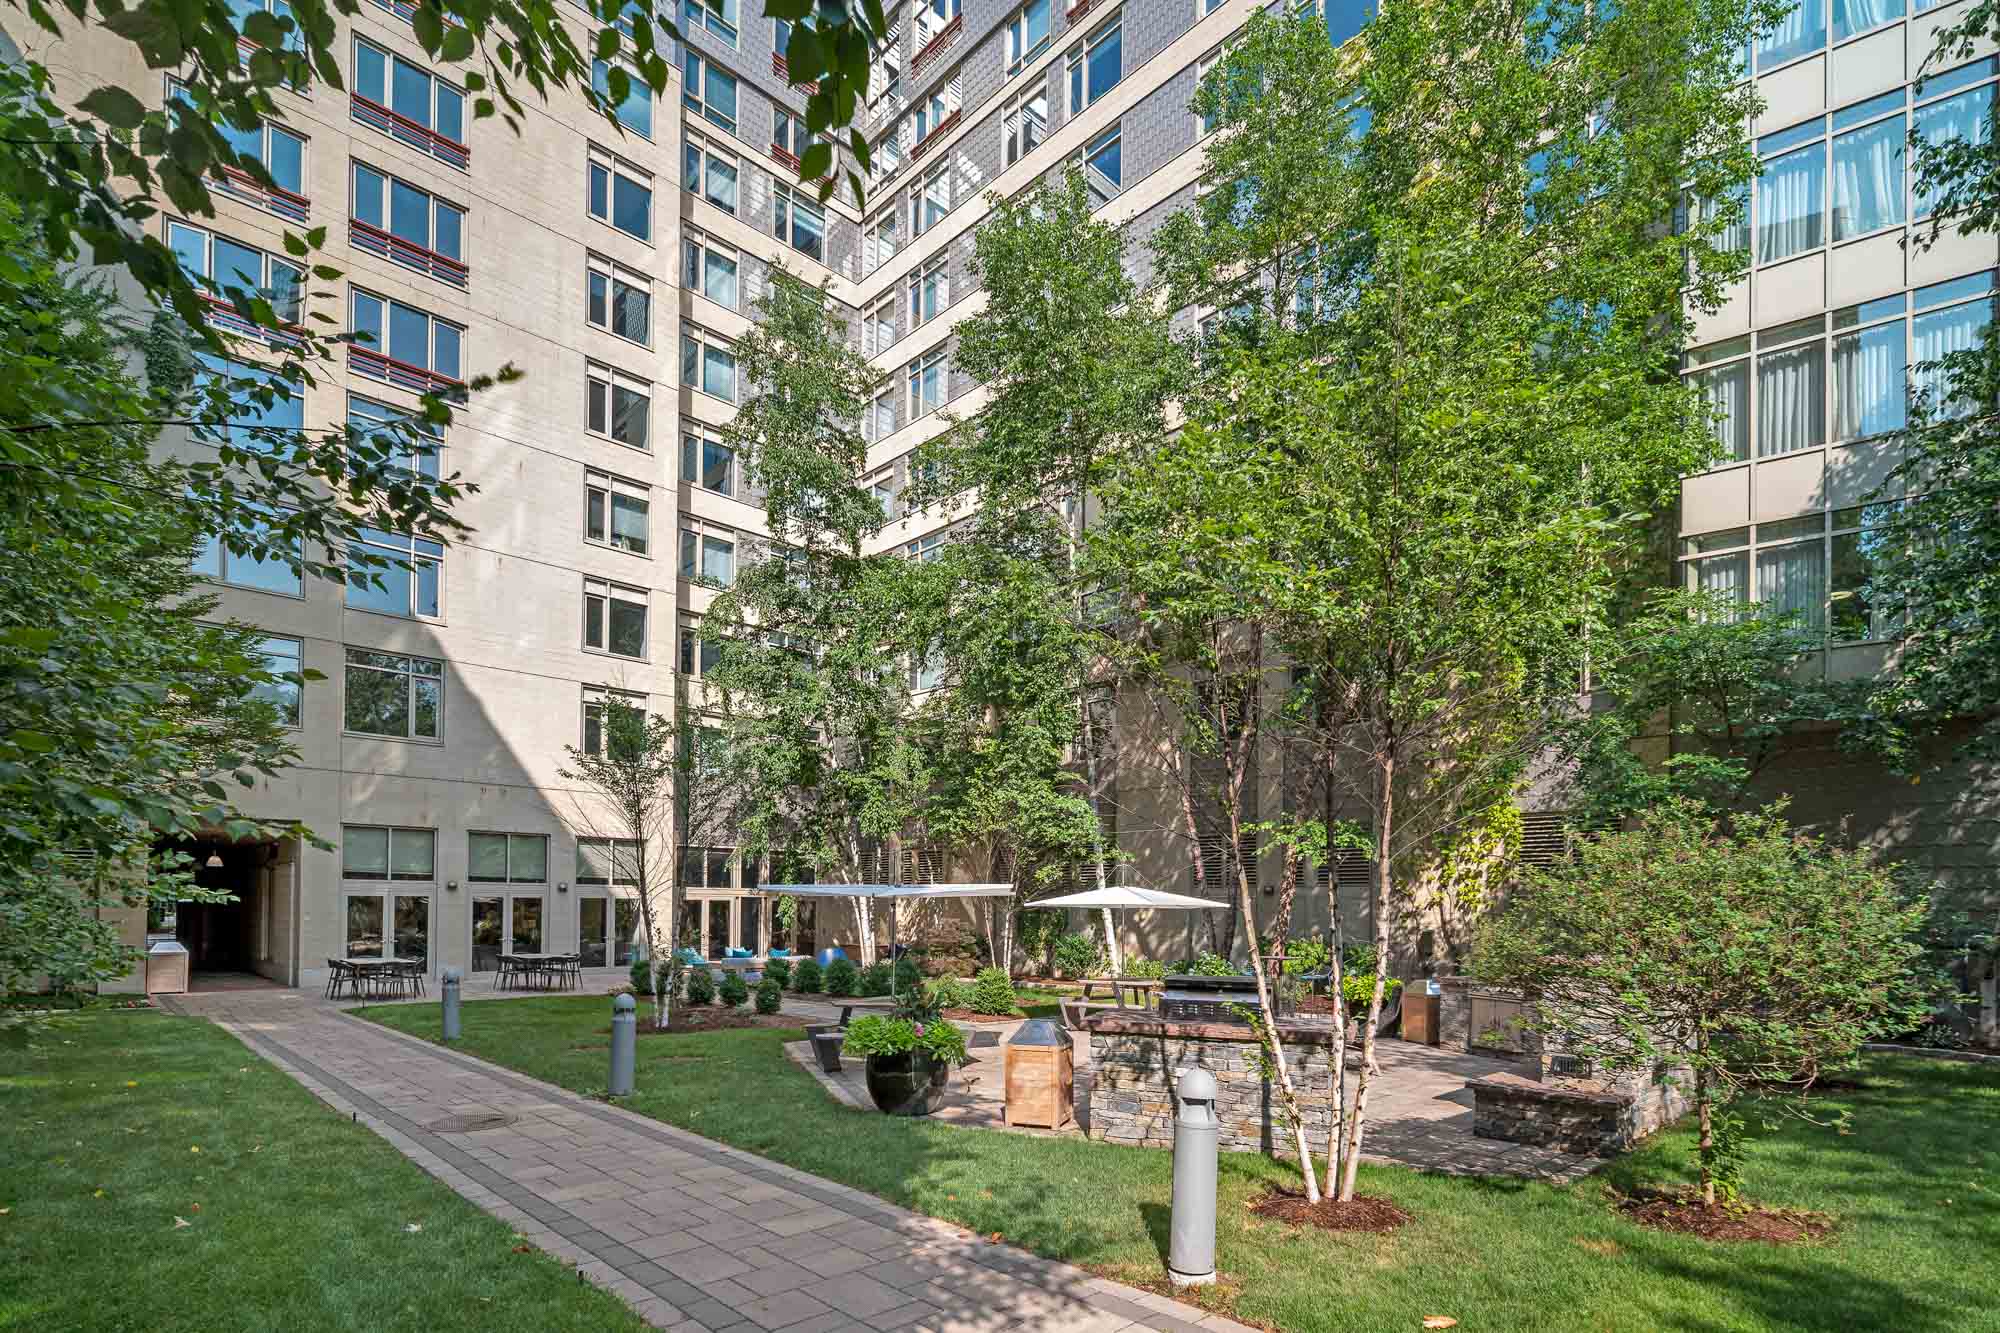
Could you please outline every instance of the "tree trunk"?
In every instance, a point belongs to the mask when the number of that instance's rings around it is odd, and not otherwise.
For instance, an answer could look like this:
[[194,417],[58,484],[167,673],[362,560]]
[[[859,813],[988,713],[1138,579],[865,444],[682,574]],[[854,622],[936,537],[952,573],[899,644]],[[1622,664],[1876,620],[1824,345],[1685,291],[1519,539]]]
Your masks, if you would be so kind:
[[1325,1194],[1337,1197],[1347,1158],[1347,1129],[1345,1117],[1345,1083],[1348,1017],[1344,996],[1343,925],[1339,900],[1337,876],[1330,876],[1330,952],[1330,990],[1334,1007],[1334,1035],[1331,1056],[1331,1110],[1326,1169]]
[[862,967],[872,966],[875,961],[875,950],[874,927],[871,908],[872,900],[866,897],[858,896],[851,899],[856,912],[859,934],[858,946],[862,954]]
[[[1714,1207],[1716,1194],[1713,1164],[1715,1145],[1712,1107],[1704,1063],[1698,1063],[1695,1072],[1695,1095],[1699,1125],[1698,1146],[1699,1189],[1704,1205]],[[1706,1050],[1705,1033],[1697,1036],[1698,1049]]]
[[1981,1043],[1990,1048],[2000,1047],[2000,981],[1995,978],[2000,969],[1989,959],[1984,966],[1984,973],[1979,982],[1979,1010],[1978,1027]]
[[1376,1054],[1377,1030],[1385,997],[1390,928],[1391,840],[1394,828],[1395,749],[1390,739],[1379,763],[1379,807],[1382,819],[1376,833],[1376,878],[1372,927],[1375,951],[1375,982],[1362,1031],[1361,1067],[1349,1116],[1346,1150],[1338,1199],[1343,1202],[1353,1199],[1364,1133],[1367,1095],[1377,1068]]
[[1274,910],[1274,938],[1281,953],[1290,936],[1301,857],[1296,846],[1288,844],[1285,849],[1280,884]]

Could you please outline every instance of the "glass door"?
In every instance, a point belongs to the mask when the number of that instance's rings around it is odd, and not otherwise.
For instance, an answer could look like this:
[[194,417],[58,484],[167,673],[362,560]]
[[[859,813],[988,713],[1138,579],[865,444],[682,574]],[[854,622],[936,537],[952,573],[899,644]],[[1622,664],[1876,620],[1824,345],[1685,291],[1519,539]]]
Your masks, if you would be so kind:
[[427,969],[430,902],[428,895],[399,895],[394,898],[394,955],[397,959],[416,962]]
[[618,897],[584,897],[578,901],[578,945],[583,967],[628,967],[639,954],[640,918],[638,901],[634,898]]
[[542,898],[538,897],[513,897],[509,899],[511,952],[515,954],[538,954],[544,952],[543,909]]
[[504,934],[504,899],[497,897],[479,897],[472,900],[472,971],[477,972],[489,972],[497,970]]
[[705,956],[711,959],[721,959],[730,940],[731,902],[726,899],[710,899],[707,905],[707,932]]
[[601,967],[606,965],[608,957],[607,938],[609,900],[598,897],[586,897],[578,900],[578,946],[581,967]]
[[739,901],[738,912],[738,945],[749,950],[754,954],[761,954],[761,913],[762,901],[757,898],[744,898]]

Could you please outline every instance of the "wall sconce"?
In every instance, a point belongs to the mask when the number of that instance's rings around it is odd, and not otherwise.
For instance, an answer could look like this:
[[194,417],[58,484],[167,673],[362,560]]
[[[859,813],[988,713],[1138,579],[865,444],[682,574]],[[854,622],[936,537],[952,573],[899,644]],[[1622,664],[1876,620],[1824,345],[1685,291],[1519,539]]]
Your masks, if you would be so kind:
[[566,881],[559,881],[558,886],[558,890],[559,894],[566,894],[569,890],[569,883]]
[[204,863],[205,868],[214,869],[223,868],[225,863],[218,851],[212,850]]
[[447,892],[456,892],[459,887],[458,881],[451,880],[447,882]]

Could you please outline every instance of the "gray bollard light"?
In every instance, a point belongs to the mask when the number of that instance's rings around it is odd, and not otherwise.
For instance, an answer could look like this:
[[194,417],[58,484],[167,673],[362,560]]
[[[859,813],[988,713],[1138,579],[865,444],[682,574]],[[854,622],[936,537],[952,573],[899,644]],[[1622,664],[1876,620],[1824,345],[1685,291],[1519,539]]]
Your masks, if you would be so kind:
[[1174,1286],[1209,1285],[1216,1281],[1214,1258],[1219,1127],[1215,1109],[1217,1087],[1214,1075],[1203,1069],[1188,1069],[1179,1080],[1175,1126],[1172,1205],[1168,1275]]
[[636,1049],[636,1003],[630,994],[620,994],[614,998],[614,1012],[611,1025],[609,1095],[615,1097],[629,1095],[633,1092]]
[[448,1043],[458,1041],[462,1034],[460,1003],[461,997],[462,974],[457,968],[446,968],[442,978],[442,1040]]

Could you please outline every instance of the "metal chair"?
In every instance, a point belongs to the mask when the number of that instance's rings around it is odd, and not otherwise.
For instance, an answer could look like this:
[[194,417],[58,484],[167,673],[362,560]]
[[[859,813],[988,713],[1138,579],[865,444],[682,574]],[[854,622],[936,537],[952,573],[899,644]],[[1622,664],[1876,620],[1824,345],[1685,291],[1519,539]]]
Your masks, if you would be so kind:
[[352,998],[355,981],[351,967],[341,959],[327,958],[328,980],[325,998],[330,999],[339,998],[344,987]]

